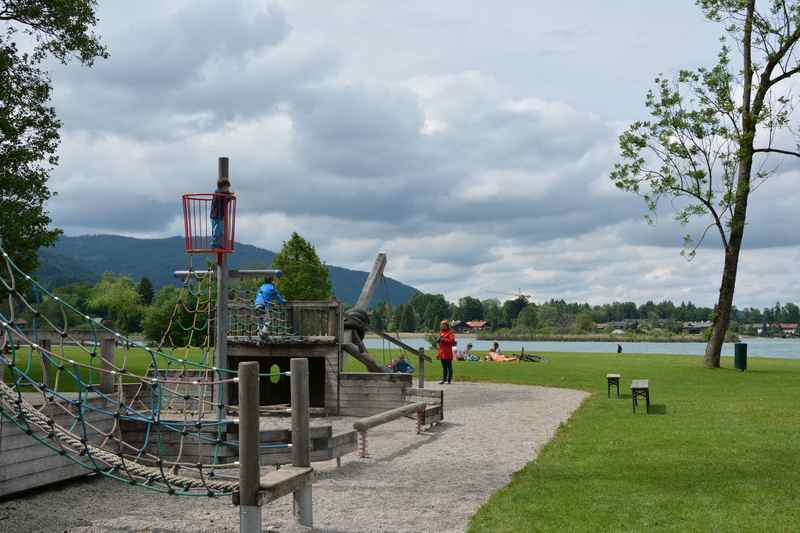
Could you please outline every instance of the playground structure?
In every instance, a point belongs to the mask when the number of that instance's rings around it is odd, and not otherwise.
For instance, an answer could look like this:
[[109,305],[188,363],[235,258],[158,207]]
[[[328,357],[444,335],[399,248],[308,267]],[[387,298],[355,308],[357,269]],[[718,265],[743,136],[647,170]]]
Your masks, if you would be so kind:
[[[293,302],[272,311],[269,335],[260,334],[260,320],[250,304],[228,289],[229,278],[261,277],[272,270],[228,270],[225,258],[233,251],[235,207],[224,211],[221,223],[222,247],[209,249],[209,230],[203,238],[187,237],[187,251],[217,254],[215,270],[175,272],[183,281],[193,319],[183,357],[178,350],[166,348],[169,330],[156,348],[144,347],[92,320],[36,283],[28,274],[19,270],[4,250],[2,288],[8,295],[8,316],[0,317],[0,497],[91,472],[169,494],[217,496],[230,495],[241,508],[241,530],[260,528],[260,504],[293,492],[299,523],[311,526],[312,462],[337,459],[357,449],[357,435],[361,435],[361,456],[367,456],[367,429],[415,412],[418,429],[443,420],[443,392],[424,390],[423,363],[430,358],[383,333],[378,333],[419,358],[419,383],[415,389],[410,375],[389,373],[372,359],[361,341],[369,325],[367,309],[387,258],[380,253],[356,305],[345,313],[340,301]],[[314,414],[364,417],[353,430],[334,436],[331,425],[310,425],[309,418]],[[43,315],[22,291],[27,289],[58,303],[62,317],[55,320]],[[292,413],[292,428],[260,429],[259,420]],[[15,322],[17,305],[36,317],[27,331]],[[365,365],[370,373],[344,372],[347,353]],[[130,369],[137,357],[149,360],[148,369],[140,375]],[[184,196],[184,213],[208,212],[191,207],[198,194]],[[189,348],[200,336],[204,339],[200,357],[191,357]],[[254,476],[260,465],[285,465],[281,470]],[[227,178],[227,158],[220,158],[219,173]],[[83,329],[69,326],[78,321]]]

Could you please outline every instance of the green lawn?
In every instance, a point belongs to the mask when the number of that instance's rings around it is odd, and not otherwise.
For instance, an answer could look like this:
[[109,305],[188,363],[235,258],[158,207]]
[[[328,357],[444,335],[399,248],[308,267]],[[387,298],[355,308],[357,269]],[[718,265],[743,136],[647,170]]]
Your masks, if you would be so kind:
[[[68,358],[64,363],[65,369],[59,378],[57,390],[61,392],[74,392],[78,389],[77,382],[73,377],[79,372],[83,381],[87,383],[100,383],[99,373],[96,369],[92,371],[80,365],[90,364],[96,368],[100,365],[99,355],[92,357],[84,350],[73,346],[64,347],[63,357]],[[152,355],[145,350],[137,347],[127,349],[123,347],[117,346],[115,353],[118,365],[127,369],[131,374],[141,376],[145,375],[152,362]],[[40,358],[37,352],[32,352],[27,346],[17,350],[15,365],[23,371],[34,380],[41,381],[42,373]],[[189,350],[179,349],[170,353],[171,357],[157,356],[156,360],[159,368],[163,370],[170,369],[179,369],[184,366],[176,360],[181,359],[192,361],[200,361],[203,353],[198,349],[193,348]],[[56,370],[53,365],[50,372],[52,381],[55,385]],[[11,370],[7,368],[5,372],[5,378],[7,382],[11,381]],[[59,356],[63,355],[60,348],[56,346],[51,350]],[[71,365],[68,360],[75,361],[79,365]],[[131,377],[124,380],[134,382],[135,378]],[[98,346],[97,354],[101,353]],[[194,368],[189,364],[188,369]],[[29,386],[22,389],[29,390]]]
[[[586,390],[592,394],[536,459],[517,473],[509,485],[493,495],[472,519],[469,531],[800,531],[800,513],[797,488],[800,484],[800,398],[800,361],[750,358],[747,372],[733,371],[731,358],[723,358],[723,370],[703,370],[700,357],[680,356],[552,353],[549,363],[455,363],[456,380],[483,381],[564,387]],[[632,378],[649,378],[655,414],[632,414],[629,387]],[[605,373],[621,372],[623,399],[607,399]],[[431,379],[439,374],[431,367]]]

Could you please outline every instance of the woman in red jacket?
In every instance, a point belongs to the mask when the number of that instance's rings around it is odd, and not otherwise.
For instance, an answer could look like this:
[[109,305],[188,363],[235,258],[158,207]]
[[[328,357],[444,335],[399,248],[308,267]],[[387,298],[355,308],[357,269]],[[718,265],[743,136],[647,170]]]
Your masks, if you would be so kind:
[[454,334],[447,320],[442,320],[440,324],[440,332],[438,344],[438,353],[437,358],[441,361],[443,374],[442,380],[439,384],[452,383],[452,373],[453,347],[456,343]]

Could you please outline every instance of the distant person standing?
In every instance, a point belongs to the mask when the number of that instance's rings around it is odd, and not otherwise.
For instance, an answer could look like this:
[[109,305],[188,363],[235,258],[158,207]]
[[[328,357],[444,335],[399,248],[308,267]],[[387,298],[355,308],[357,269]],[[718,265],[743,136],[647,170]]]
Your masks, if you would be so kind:
[[443,319],[440,324],[440,332],[438,342],[438,350],[437,359],[441,360],[443,376],[439,384],[451,384],[453,372],[452,366],[453,354],[453,347],[456,343],[455,337],[448,321]]
[[622,348],[621,344],[617,344],[617,353],[620,354],[623,352],[623,348]]
[[211,248],[225,248],[225,221],[231,197],[229,180],[223,176],[217,181],[217,189],[215,190],[211,204],[210,216],[211,222]]

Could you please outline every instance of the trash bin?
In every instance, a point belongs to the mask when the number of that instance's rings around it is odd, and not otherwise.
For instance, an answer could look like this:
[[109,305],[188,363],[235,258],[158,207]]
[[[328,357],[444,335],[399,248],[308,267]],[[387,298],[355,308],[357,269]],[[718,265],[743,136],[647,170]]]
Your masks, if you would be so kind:
[[735,343],[734,348],[734,360],[735,368],[742,371],[746,370],[747,366],[747,343]]

